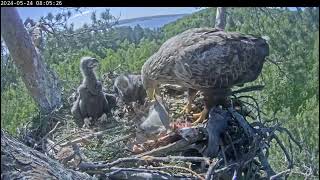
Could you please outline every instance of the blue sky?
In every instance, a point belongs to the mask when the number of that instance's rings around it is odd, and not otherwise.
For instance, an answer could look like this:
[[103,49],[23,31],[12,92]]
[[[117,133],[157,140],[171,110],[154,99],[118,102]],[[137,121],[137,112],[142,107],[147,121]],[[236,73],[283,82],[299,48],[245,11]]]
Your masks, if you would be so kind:
[[[120,19],[127,19],[139,17],[158,15],[173,14],[192,13],[197,11],[201,9],[193,7],[110,7],[112,8],[104,7],[91,7],[89,8],[83,8],[82,11],[82,15],[78,14],[73,17],[73,19],[76,19],[77,17],[90,15],[92,11],[100,12],[107,8],[110,9],[111,14],[117,17],[121,16],[120,17]],[[41,17],[46,15],[50,12],[54,14],[60,11],[61,11],[61,9],[53,7],[19,7],[18,11],[22,19],[24,20],[28,17],[30,17],[34,19],[37,19]]]
[[[80,14],[74,14],[70,19],[69,23],[75,23],[75,28],[81,26],[85,23],[90,22],[90,16],[93,11],[97,11],[97,16],[101,12],[105,10],[106,8],[110,9],[111,14],[116,17],[120,17],[120,19],[127,19],[148,16],[161,15],[172,14],[176,14],[193,13],[204,8],[188,7],[109,7],[111,8],[105,7],[89,7],[87,8],[83,7]],[[18,11],[23,21],[28,17],[36,20],[43,16],[47,15],[50,12],[54,14],[58,13],[62,9],[54,7],[18,7]],[[295,8],[290,8],[291,10],[295,10]]]
[[[90,17],[92,12],[97,12],[97,16],[98,14],[106,9],[110,9],[110,13],[114,16],[120,18],[120,20],[140,17],[160,15],[175,14],[179,14],[192,13],[201,10],[201,8],[191,7],[109,7],[111,8],[105,7],[92,7],[84,8],[80,9],[82,13],[75,14],[69,19],[69,23],[74,23],[75,28],[79,27],[86,23],[90,22]],[[62,10],[55,7],[19,7],[18,11],[23,21],[29,17],[33,19],[38,20],[42,16],[46,16],[50,12],[53,14],[55,14]]]
[[[83,8],[82,11],[83,12],[82,16],[90,16],[91,12],[95,11],[99,13],[99,12],[104,11],[105,8],[111,9],[110,10],[111,14],[117,17],[121,16],[120,17],[120,19],[127,19],[139,17],[150,16],[158,15],[173,14],[192,13],[200,10],[200,8],[192,7],[109,7],[111,8],[106,7],[90,7],[88,8]],[[48,14],[50,12],[54,14],[60,11],[61,11],[61,9],[54,7],[20,7],[19,6],[18,11],[22,19],[24,20],[28,17],[30,17],[34,19],[37,19]],[[81,14],[76,14],[78,15],[75,15],[74,19],[81,16]],[[295,10],[295,8],[294,8],[290,8],[288,9]]]

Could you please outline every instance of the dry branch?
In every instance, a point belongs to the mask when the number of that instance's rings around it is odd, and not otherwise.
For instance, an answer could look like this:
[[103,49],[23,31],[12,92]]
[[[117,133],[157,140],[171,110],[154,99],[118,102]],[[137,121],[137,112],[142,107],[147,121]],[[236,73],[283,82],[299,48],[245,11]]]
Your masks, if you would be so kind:
[[65,147],[68,146],[81,142],[86,141],[90,139],[95,137],[100,136],[109,132],[112,130],[116,130],[114,128],[117,126],[114,126],[112,127],[111,128],[106,130],[93,133],[86,136],[75,139],[64,143],[60,144],[61,147]]
[[[34,144],[34,148],[41,143],[42,145],[43,146],[44,146],[44,142],[49,136],[50,135],[56,130],[58,126],[61,122],[59,120],[51,131],[50,131],[42,138],[36,143]],[[44,150],[45,150],[45,148],[41,148]]]
[[279,145],[282,150],[284,153],[288,162],[288,167],[290,170],[293,166],[293,163],[291,157],[289,155],[288,150],[287,152],[286,148],[278,137],[279,136],[274,135],[273,137]]
[[112,167],[122,164],[133,163],[138,163],[141,165],[146,165],[152,162],[156,162],[154,163],[160,162],[165,163],[181,161],[184,162],[203,162],[207,164],[210,162],[209,158],[203,157],[189,157],[177,156],[159,157],[148,156],[144,157],[138,157],[124,158],[120,158],[112,162],[97,162],[89,163],[83,162],[78,166],[79,170],[84,171],[103,171],[108,170]]
[[287,174],[291,172],[291,169],[287,169],[287,170],[281,172],[277,174],[270,177],[270,180],[273,180]]
[[[156,156],[166,155],[172,152],[178,152],[184,150],[185,150],[186,147],[196,142],[204,139],[205,137],[205,133],[203,133],[203,130],[199,128],[193,128],[192,130],[197,132],[188,131],[193,133],[189,135],[191,136],[188,136],[188,140],[184,139],[179,140],[173,143],[169,144],[165,146],[160,147],[147,152],[142,153],[135,156],[136,157],[151,156],[149,155]],[[196,133],[196,137],[195,135]]]
[[64,168],[61,164],[53,160],[41,153],[19,142],[5,133],[1,130],[1,179],[7,180],[8,179],[81,179],[79,180],[95,179],[87,174],[79,172]]
[[212,162],[209,167],[205,177],[205,180],[210,180],[213,173],[214,169],[218,162]]
[[[136,155],[135,157],[140,157],[154,155],[152,156],[157,156],[164,155],[168,154],[172,152],[180,152],[178,151],[184,150],[184,148],[192,144],[197,141],[188,141],[184,139],[182,139],[178,141],[165,146],[160,147],[144,153]],[[199,137],[199,141],[201,139],[203,139]]]
[[105,143],[104,146],[108,146],[114,144],[114,143],[126,140],[132,137],[133,137],[134,134],[131,134],[124,136],[116,139],[112,141],[108,142]]
[[250,137],[254,137],[255,133],[254,134],[254,130],[250,125],[243,117],[244,116],[242,116],[232,108],[228,108],[228,110],[237,121],[247,134]]
[[169,173],[163,172],[165,171],[154,170],[150,170],[139,168],[117,168],[115,167],[111,169],[116,171],[113,172],[106,175],[109,177],[115,179],[134,179],[132,178],[139,179],[159,179],[159,180],[163,179],[168,180],[166,179],[178,180],[182,180],[195,179],[194,177],[185,175],[173,175]]
[[[2,162],[1,175],[2,179],[10,179],[14,178],[19,179],[21,178],[42,179],[95,179],[87,174],[67,169],[65,169],[62,165],[39,152],[26,146],[22,144],[16,140],[9,137],[1,130],[1,146]],[[147,179],[148,177],[152,177],[154,179],[196,179],[192,176],[184,175],[178,175],[167,173],[162,171],[134,168],[125,168],[111,167],[124,162],[134,161],[147,162],[141,158],[137,159],[126,159],[118,160],[109,164],[111,173],[105,175],[111,178],[132,177],[138,177]],[[197,161],[206,162],[209,160],[207,158],[197,157],[154,157],[154,160],[157,161],[167,162],[176,160],[187,161]],[[82,171],[84,169],[78,168]]]
[[262,166],[266,172],[268,177],[269,178],[274,175],[276,174],[273,169],[272,169],[270,164],[269,164],[268,160],[262,151],[261,149],[259,153],[258,151],[258,157],[262,165]]
[[204,178],[200,175],[192,170],[185,167],[175,166],[171,166],[165,165],[167,166],[156,167],[152,167],[150,166],[146,168],[149,169],[159,170],[164,169],[173,169],[186,171],[193,175],[194,176],[195,176],[201,180],[204,180]]

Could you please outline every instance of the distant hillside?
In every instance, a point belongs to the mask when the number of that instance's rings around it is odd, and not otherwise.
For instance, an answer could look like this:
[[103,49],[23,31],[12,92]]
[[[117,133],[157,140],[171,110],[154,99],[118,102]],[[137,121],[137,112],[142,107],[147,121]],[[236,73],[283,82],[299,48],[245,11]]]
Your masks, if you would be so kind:
[[196,12],[183,17],[183,18],[178,19],[175,21],[165,24],[162,28],[166,38],[167,39],[186,30],[191,28],[204,27],[213,27],[215,22],[215,20],[216,8],[207,8]]
[[159,18],[175,17],[181,17],[189,14],[170,14],[168,15],[160,15],[152,16],[142,17],[127,19],[119,20],[119,22],[120,26],[122,24],[130,23],[138,21],[142,21],[154,19]]
[[119,26],[128,26],[133,27],[139,24],[141,27],[146,28],[158,28],[162,27],[167,24],[175,21],[185,16],[190,15],[188,14],[173,14],[169,15],[163,15],[153,16],[143,17],[128,19],[120,20],[119,22]]

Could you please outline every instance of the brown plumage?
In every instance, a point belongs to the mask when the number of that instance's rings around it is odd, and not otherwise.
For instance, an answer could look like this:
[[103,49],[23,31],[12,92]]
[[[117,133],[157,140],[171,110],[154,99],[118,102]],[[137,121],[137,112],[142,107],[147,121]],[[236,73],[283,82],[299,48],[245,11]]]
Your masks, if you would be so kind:
[[[269,53],[269,47],[264,39],[238,33],[234,32],[227,32],[213,28],[194,28],[181,33],[171,38],[164,43],[157,52],[146,61],[142,68],[142,78],[143,84],[146,89],[148,94],[160,84],[168,83],[169,84],[177,84],[195,90],[201,90],[207,98],[219,99],[228,95],[232,86],[241,84],[255,80],[261,72],[265,58]],[[219,97],[212,97],[213,94]],[[190,93],[192,97],[195,93]]]

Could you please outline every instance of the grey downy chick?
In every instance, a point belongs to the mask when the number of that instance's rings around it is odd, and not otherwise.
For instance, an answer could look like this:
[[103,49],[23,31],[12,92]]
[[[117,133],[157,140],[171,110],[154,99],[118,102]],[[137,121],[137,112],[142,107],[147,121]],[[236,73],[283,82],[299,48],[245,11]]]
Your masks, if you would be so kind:
[[146,94],[146,92],[142,84],[141,75],[134,75],[130,74],[128,75],[122,74],[115,79],[114,85],[113,87],[115,92],[119,97],[120,100],[125,103],[136,102],[140,103],[138,104],[143,104],[145,100]]
[[101,82],[97,80],[94,70],[98,66],[99,62],[95,58],[89,57],[83,57],[80,63],[80,67],[81,73],[83,77],[83,81],[81,85],[77,89],[78,96],[71,109],[71,113],[75,118],[77,125],[81,127],[83,124],[85,119],[92,119],[93,123],[104,114],[109,114],[110,110],[108,103],[104,94],[102,90],[102,86]]

